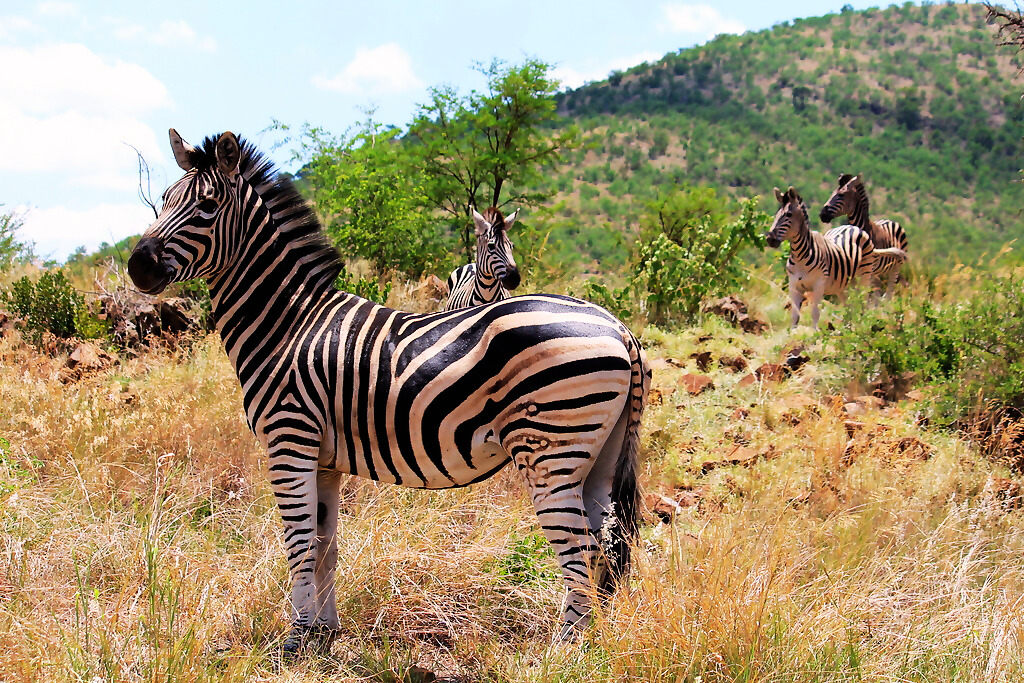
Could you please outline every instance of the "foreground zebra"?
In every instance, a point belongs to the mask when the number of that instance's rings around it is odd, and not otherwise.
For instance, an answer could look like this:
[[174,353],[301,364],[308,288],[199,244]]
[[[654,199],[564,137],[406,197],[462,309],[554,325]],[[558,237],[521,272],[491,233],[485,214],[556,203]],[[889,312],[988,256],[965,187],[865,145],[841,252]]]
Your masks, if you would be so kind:
[[453,488],[484,480],[512,461],[524,476],[543,530],[556,552],[568,590],[563,609],[561,637],[571,637],[588,617],[594,594],[607,594],[627,568],[638,522],[636,467],[639,426],[651,375],[637,338],[607,311],[586,302],[555,295],[526,296],[453,312],[413,314],[390,309],[333,288],[340,262],[309,206],[251,145],[226,132],[194,148],[170,130],[173,155],[186,174],[165,191],[163,209],[132,252],[128,267],[133,282],[146,293],[160,293],[169,283],[198,277],[208,281],[216,325],[240,381],[248,423],[268,453],[268,475],[285,527],[284,542],[292,580],[293,629],[283,645],[286,655],[330,643],[340,624],[335,602],[339,489],[342,472],[416,488]]
[[512,254],[512,245],[506,232],[515,222],[518,211],[505,218],[497,208],[491,207],[481,214],[473,210],[477,248],[475,263],[461,266],[453,271],[447,280],[449,295],[444,310],[451,310],[503,300],[509,297],[509,290],[514,290],[520,283],[520,275]]
[[900,254],[886,255],[879,250],[870,275],[879,288],[885,282],[885,295],[889,294],[898,277],[900,269],[905,260],[908,241],[905,231],[898,222],[883,218],[875,221],[870,220],[870,203],[862,179],[860,175],[841,174],[838,179],[838,186],[822,208],[819,216],[822,222],[829,223],[838,216],[846,215],[851,223],[867,232],[876,250],[895,248]]
[[844,303],[846,299],[846,290],[855,276],[872,272],[874,260],[879,252],[885,255],[894,254],[900,250],[876,250],[866,232],[856,226],[846,225],[830,230],[823,235],[811,230],[805,203],[795,189],[791,187],[784,193],[775,187],[774,192],[780,206],[767,237],[767,244],[773,248],[779,247],[783,241],[790,240],[791,248],[786,267],[791,305],[791,330],[799,323],[801,306],[805,298],[810,298],[814,329],[818,328],[821,301],[825,295],[835,295]]

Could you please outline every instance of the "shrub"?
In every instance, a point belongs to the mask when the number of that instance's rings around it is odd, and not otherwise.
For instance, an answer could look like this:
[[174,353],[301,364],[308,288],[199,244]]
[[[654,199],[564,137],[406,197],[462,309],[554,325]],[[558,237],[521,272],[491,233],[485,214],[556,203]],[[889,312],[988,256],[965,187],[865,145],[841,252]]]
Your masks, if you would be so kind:
[[14,282],[7,293],[3,293],[3,302],[13,314],[22,320],[21,325],[29,341],[40,346],[47,333],[63,339],[78,335],[85,336],[99,336],[105,332],[105,327],[93,315],[85,303],[83,296],[74,289],[61,270],[44,272],[35,283],[27,275]]
[[30,244],[20,241],[17,236],[17,232],[23,224],[20,216],[13,212],[0,213],[0,272],[10,268],[15,262],[31,260],[32,256],[32,249]]
[[352,274],[347,269],[343,269],[335,282],[335,287],[340,290],[383,305],[389,296],[392,286],[390,282],[382,285],[374,279]]
[[839,362],[857,381],[872,382],[913,372],[918,382],[930,385],[930,417],[936,423],[949,425],[971,421],[977,414],[995,409],[1024,410],[1024,274],[1020,270],[978,274],[965,268],[943,287],[931,285],[926,297],[899,296],[879,306],[867,306],[863,297],[853,297],[841,315],[838,333],[834,341]]

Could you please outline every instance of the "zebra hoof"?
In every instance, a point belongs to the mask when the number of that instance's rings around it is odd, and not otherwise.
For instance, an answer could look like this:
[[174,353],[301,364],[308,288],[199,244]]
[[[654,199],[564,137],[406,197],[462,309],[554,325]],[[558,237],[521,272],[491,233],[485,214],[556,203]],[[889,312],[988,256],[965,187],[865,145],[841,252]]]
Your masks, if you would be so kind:
[[310,654],[321,656],[329,654],[332,644],[339,634],[338,630],[322,624],[311,625],[313,626],[295,625],[281,646],[281,659],[283,664],[292,663]]

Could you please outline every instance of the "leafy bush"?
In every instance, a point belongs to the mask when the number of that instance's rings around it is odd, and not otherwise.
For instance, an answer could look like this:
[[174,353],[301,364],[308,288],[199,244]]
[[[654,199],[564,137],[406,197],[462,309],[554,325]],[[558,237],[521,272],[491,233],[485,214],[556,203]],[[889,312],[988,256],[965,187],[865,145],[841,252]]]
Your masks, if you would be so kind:
[[941,424],[955,424],[970,419],[979,412],[999,408],[1024,410],[1024,272],[1016,270],[993,273],[979,273],[962,268],[949,280],[929,287],[928,296],[900,296],[879,306],[867,306],[863,297],[853,297],[843,312],[834,342],[839,362],[859,381],[871,382],[913,373],[918,382],[930,385],[932,419]]
[[44,272],[35,283],[27,275],[14,282],[1,298],[11,313],[22,319],[22,327],[29,340],[36,345],[41,345],[44,337],[48,333],[64,339],[74,336],[95,336],[105,331],[105,327],[97,321],[85,303],[83,296],[74,289],[61,270]]
[[617,290],[592,280],[585,285],[585,296],[622,317],[632,318],[644,311],[648,322],[660,325],[674,325],[691,321],[698,312],[701,302],[711,296],[732,292],[739,288],[748,276],[740,253],[747,247],[763,248],[767,216],[757,209],[757,198],[743,200],[736,219],[728,220],[727,206],[711,188],[686,188],[651,206],[639,239],[630,281],[625,287]]
[[373,279],[354,275],[344,268],[335,282],[335,287],[340,290],[383,305],[389,296],[392,286],[390,282],[383,285]]
[[32,250],[31,245],[18,239],[17,232],[22,225],[22,220],[20,216],[13,212],[0,213],[0,272],[10,268],[15,262],[31,260],[32,256]]

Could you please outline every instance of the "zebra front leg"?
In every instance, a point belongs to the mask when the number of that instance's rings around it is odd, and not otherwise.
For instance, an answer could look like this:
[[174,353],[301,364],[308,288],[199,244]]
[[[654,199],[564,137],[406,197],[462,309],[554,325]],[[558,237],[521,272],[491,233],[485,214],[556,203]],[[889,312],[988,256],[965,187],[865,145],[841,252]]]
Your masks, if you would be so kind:
[[816,286],[812,291],[810,295],[811,313],[813,324],[813,328],[816,332],[819,327],[820,309],[820,305],[823,299],[824,293],[824,282],[822,282],[821,286]]
[[309,436],[290,438],[272,435],[269,462],[269,476],[271,485],[284,525],[284,544],[292,585],[291,592],[292,628],[282,647],[282,653],[287,658],[296,657],[305,645],[317,612],[317,596],[315,570],[317,555],[316,523],[317,519],[317,480],[319,437]]
[[319,469],[316,476],[317,489],[316,544],[316,559],[314,573],[316,592],[316,610],[310,636],[317,641],[316,648],[322,651],[328,651],[340,628],[335,591],[337,561],[338,557],[337,530],[340,487],[342,475],[340,471]]
[[791,324],[790,331],[794,330],[798,325],[801,313],[801,307],[804,299],[803,294],[799,289],[792,285],[790,288],[791,316]]

